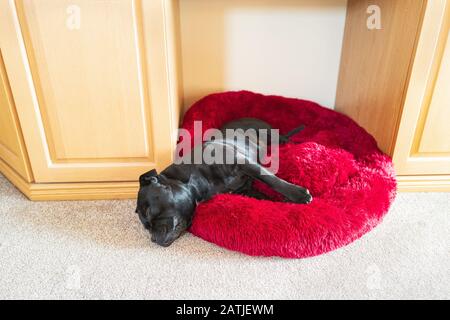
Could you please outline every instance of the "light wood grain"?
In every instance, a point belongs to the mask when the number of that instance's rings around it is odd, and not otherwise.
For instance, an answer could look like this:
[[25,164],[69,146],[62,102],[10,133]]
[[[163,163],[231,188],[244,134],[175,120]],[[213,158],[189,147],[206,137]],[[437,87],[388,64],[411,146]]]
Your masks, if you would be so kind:
[[0,172],[25,195],[28,199],[38,201],[61,200],[87,200],[110,199],[132,199],[136,198],[139,186],[137,182],[109,182],[87,183],[31,183],[27,181],[0,158]]
[[[16,100],[16,105],[36,182],[135,181],[140,174],[152,168],[161,170],[171,163],[179,116],[180,105],[177,93],[178,84],[175,48],[176,36],[174,32],[176,13],[172,12],[176,7],[173,1],[156,0],[134,1],[45,0],[41,1],[22,0],[18,1],[1,1],[0,6],[1,30],[0,39],[8,73],[15,75],[11,80],[11,88]],[[65,25],[67,15],[66,10],[69,5],[79,5],[81,16],[80,29],[72,30]]]
[[[140,22],[135,19],[134,9],[130,1],[46,0],[42,1],[23,0],[17,2],[17,10],[33,78],[51,158],[53,162],[77,162],[81,159],[88,161],[116,161],[121,158],[146,158],[149,162],[153,162],[153,150],[151,137],[148,133],[146,123],[150,120],[146,111],[147,83],[140,78],[141,67],[140,56],[141,38],[136,39],[135,29]],[[69,29],[66,25],[67,16],[66,9],[71,5],[77,5],[80,9],[80,29]]]
[[25,180],[23,176],[21,175],[1,158],[0,159],[0,172],[19,190],[26,196],[29,198],[29,188],[31,184],[29,181]]
[[397,176],[398,188],[398,192],[450,192],[450,175],[413,175],[408,176]]
[[[392,155],[396,133],[404,100],[405,90],[407,85],[410,67],[412,63],[415,45],[417,41],[426,1],[416,0],[349,0],[348,4],[344,39],[336,101],[336,110],[348,115],[356,121],[375,137],[381,149]],[[381,10],[381,30],[368,30],[366,23],[369,15],[366,11],[369,5],[378,5]]]
[[446,30],[447,36],[445,42],[445,48],[438,73],[433,93],[426,118],[424,128],[420,142],[418,151],[421,153],[444,153],[450,156],[450,42],[449,23],[447,23]]
[[17,116],[13,97],[10,89],[8,77],[0,48],[0,158],[4,161],[27,181],[32,182],[32,176],[25,147],[19,122]]
[[450,173],[450,157],[448,120],[450,115],[449,108],[449,65],[448,40],[450,21],[450,0],[435,0],[428,2],[427,8],[411,74],[393,157],[397,172],[401,175],[446,175]]

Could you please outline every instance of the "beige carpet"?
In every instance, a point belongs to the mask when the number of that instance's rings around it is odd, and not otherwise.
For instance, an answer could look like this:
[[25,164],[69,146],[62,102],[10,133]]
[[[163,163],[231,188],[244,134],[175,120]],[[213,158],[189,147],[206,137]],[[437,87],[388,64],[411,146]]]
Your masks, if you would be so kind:
[[425,298],[450,299],[450,264],[449,255],[450,221],[450,193],[432,194],[400,194],[391,211],[380,226],[359,240],[344,248],[318,257],[300,260],[286,260],[278,258],[256,258],[225,250],[188,234],[167,249],[152,244],[134,214],[135,201],[30,202],[0,175],[0,298],[67,299],[75,298],[90,299],[143,299],[284,299]]

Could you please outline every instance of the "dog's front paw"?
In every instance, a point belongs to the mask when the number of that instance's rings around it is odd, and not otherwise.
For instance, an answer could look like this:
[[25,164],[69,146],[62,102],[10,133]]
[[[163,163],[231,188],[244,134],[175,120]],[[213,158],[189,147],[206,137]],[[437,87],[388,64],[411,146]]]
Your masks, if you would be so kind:
[[311,203],[312,199],[310,192],[306,189],[293,185],[293,187],[286,195],[287,200],[290,202],[305,204]]

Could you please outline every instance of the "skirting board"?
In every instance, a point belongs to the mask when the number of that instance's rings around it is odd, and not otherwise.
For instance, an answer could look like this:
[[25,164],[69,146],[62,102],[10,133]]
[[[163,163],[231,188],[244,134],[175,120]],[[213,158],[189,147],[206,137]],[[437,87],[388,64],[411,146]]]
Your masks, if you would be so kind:
[[[84,183],[47,183],[41,184],[28,182],[0,159],[0,172],[27,197],[31,200],[39,201],[58,200],[79,200],[122,199],[135,199],[138,191],[138,182],[106,182]],[[450,192],[450,175],[443,175],[441,176],[433,175],[427,176],[397,176],[398,182],[398,192]]]
[[104,182],[82,183],[30,183],[25,180],[15,171],[0,159],[0,172],[14,185],[29,199],[35,201],[62,200],[79,200],[124,199],[131,199],[136,198],[139,186],[138,182]]
[[398,191],[401,192],[450,192],[450,175],[421,175],[419,176],[397,176],[398,186]]

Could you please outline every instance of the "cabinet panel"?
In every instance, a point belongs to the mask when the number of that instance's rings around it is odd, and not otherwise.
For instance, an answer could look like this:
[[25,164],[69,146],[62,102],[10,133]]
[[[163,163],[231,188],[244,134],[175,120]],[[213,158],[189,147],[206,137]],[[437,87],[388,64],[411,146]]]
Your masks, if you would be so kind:
[[[339,78],[336,99],[336,110],[350,116],[375,137],[381,150],[391,155],[394,149],[395,139],[411,65],[414,57],[414,49],[416,45],[427,1],[419,0],[348,0],[346,23]],[[373,6],[379,8],[380,29],[374,29],[367,27],[371,16],[369,8]]]
[[22,136],[15,109],[13,98],[11,94],[8,77],[5,68],[1,50],[0,51],[0,160],[4,161],[27,181],[30,182],[32,178],[28,165],[27,158]]
[[1,43],[5,53],[5,64],[9,73],[15,75],[10,85],[17,101],[17,109],[22,125],[36,182],[129,181],[135,181],[141,173],[152,168],[162,169],[171,162],[175,133],[173,129],[177,102],[174,96],[175,79],[168,42],[173,41],[170,17],[173,1],[155,0],[148,1],[118,0],[113,1],[99,0],[19,0],[0,3]]
[[447,36],[444,54],[441,62],[428,111],[425,120],[425,124],[418,151],[421,153],[440,153],[450,156],[450,40],[449,42],[450,36],[448,25],[447,28]]
[[448,124],[450,119],[450,43],[449,39],[450,17],[450,0],[437,0],[435,1],[428,1],[427,8],[412,70],[404,105],[401,123],[399,129],[393,158],[396,165],[397,173],[401,175],[450,175],[450,128]]
[[39,104],[40,113],[52,162],[76,162],[81,160],[98,162],[109,161],[118,162],[122,158],[146,158],[149,162],[153,162],[151,139],[147,131],[147,124],[149,117],[146,107],[149,88],[142,78],[141,49],[143,45],[136,30],[140,30],[131,1],[97,1],[87,0],[74,2],[70,0],[46,0],[42,1],[24,0],[18,2],[18,14]]

